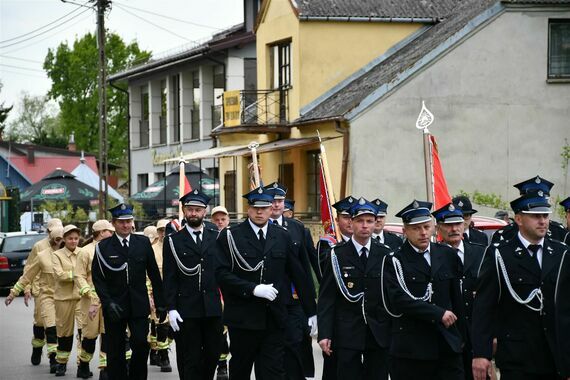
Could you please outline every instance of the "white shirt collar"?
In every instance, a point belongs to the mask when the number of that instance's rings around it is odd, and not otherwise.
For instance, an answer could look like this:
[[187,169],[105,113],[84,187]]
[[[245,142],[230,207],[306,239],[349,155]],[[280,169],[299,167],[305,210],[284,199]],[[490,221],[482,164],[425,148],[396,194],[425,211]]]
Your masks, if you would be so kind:
[[271,223],[273,223],[273,220],[277,220],[278,224],[281,226],[283,226],[283,217],[281,214],[278,218],[274,219],[275,218],[270,218]]
[[[524,246],[524,247],[528,249],[528,246],[532,244],[522,236],[524,235],[522,235],[519,230],[518,235],[518,237],[521,242]],[[538,243],[541,247],[542,248],[544,244],[544,238],[542,238]]]
[[343,241],[347,242],[347,241],[351,240],[351,237],[343,234],[341,234],[341,236],[343,240]]
[[258,236],[258,235],[260,228],[263,232],[265,238],[267,238],[268,224],[269,223],[264,223],[266,224],[262,227],[260,227],[255,224],[249,219],[248,220],[248,221],[255,235]]
[[116,234],[115,235],[118,239],[122,247],[123,243],[123,239],[126,239],[127,241],[127,245],[131,246],[130,245],[130,238],[131,234],[130,234],[124,238],[119,236],[120,235]]
[[368,239],[367,243],[364,246],[357,242],[354,238],[355,237],[351,237],[352,242],[354,245],[359,256],[361,255],[361,251],[363,247],[366,247],[367,249],[367,258],[368,256],[370,251],[371,243],[371,239]]
[[380,242],[383,243],[384,243],[384,239],[385,239],[383,230],[381,230],[380,233],[377,234],[373,233],[372,237],[375,238],[379,238]]

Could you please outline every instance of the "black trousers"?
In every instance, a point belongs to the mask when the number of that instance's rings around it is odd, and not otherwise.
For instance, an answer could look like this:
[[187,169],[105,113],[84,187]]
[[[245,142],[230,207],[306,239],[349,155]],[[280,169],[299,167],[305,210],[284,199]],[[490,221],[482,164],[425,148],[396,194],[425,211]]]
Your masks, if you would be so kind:
[[230,378],[233,380],[250,380],[252,368],[255,363],[255,378],[258,380],[281,380],[285,379],[284,363],[284,346],[285,336],[284,329],[276,326],[270,323],[268,328],[264,330],[249,330],[229,327],[230,347],[231,358],[229,365]]
[[[105,331],[107,342],[107,369],[110,380],[147,380],[147,362],[149,350],[149,346],[147,340],[149,325],[147,316],[140,318],[122,319],[115,322],[110,321],[109,318],[104,318]],[[129,342],[132,352],[129,369],[129,374],[127,377],[127,372],[125,352],[126,329],[128,325],[130,336]]]
[[214,317],[194,318],[184,317],[183,322],[179,322],[180,331],[174,333],[176,345],[176,359],[180,380],[199,379],[213,379],[222,347],[222,342],[221,337],[223,333],[223,326],[221,317]]
[[322,380],[337,380],[337,363],[335,349],[333,346],[333,351],[330,356],[323,353],[323,369]]
[[458,353],[447,353],[434,360],[424,360],[404,358],[395,357],[391,357],[390,376],[391,380],[464,380],[464,373],[462,355]]
[[374,380],[388,380],[388,351],[379,347],[376,349],[368,349],[363,351],[341,348],[336,348],[337,366],[337,378],[340,380]]
[[307,334],[308,326],[307,318],[303,312],[301,304],[295,300],[289,305],[287,305],[287,317],[285,329],[285,342],[284,365],[286,377],[287,380],[305,380],[302,353],[303,355],[303,337]]

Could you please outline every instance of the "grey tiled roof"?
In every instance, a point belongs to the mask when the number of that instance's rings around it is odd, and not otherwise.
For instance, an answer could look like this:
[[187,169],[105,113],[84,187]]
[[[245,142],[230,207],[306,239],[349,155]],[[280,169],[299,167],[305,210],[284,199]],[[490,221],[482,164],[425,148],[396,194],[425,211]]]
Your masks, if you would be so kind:
[[429,18],[438,19],[447,16],[454,7],[466,0],[296,0],[300,18],[329,17],[402,18]]
[[497,0],[464,0],[462,5],[457,8],[446,20],[434,25],[414,39],[386,58],[360,75],[358,75],[344,86],[332,91],[329,97],[323,100],[308,111],[302,110],[302,116],[294,122],[304,122],[319,119],[337,118],[342,117],[359,105],[365,98],[385,85],[398,80],[400,75],[419,61],[435,48],[462,29],[474,18],[497,2]]

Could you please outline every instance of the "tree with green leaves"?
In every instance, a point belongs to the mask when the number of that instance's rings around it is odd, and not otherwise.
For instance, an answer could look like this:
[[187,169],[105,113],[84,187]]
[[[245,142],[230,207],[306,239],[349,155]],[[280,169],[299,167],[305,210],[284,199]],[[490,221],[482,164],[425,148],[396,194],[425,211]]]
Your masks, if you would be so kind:
[[[44,68],[52,82],[48,95],[59,103],[60,111],[60,120],[62,133],[69,135],[74,132],[78,148],[93,153],[98,152],[99,146],[98,133],[99,129],[97,79],[98,71],[98,52],[96,35],[89,33],[75,40],[71,46],[66,43],[62,43],[54,50],[49,50],[44,62]],[[109,144],[109,162],[119,164],[123,163],[128,148],[127,144],[128,122],[128,99],[126,93],[107,85],[108,140]],[[105,52],[107,59],[107,70],[108,76],[121,71],[131,66],[133,62],[146,62],[150,57],[150,53],[140,50],[136,42],[125,44],[119,35],[109,32],[106,36]]]
[[20,101],[20,113],[16,120],[9,123],[8,134],[9,139],[17,142],[30,143],[47,146],[65,148],[69,138],[60,132],[59,121],[56,107],[47,96],[33,96],[23,92]]
[[[13,106],[7,107],[4,106],[4,102],[3,101],[0,105],[0,140],[2,139],[3,133],[6,127],[6,120],[10,111],[12,110]],[[3,86],[3,85],[0,81],[0,92]]]

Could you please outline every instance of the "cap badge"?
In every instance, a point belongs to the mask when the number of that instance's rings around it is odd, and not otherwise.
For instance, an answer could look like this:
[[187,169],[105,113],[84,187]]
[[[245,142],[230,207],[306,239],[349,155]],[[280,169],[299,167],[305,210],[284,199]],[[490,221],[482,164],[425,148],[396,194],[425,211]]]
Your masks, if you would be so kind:
[[458,204],[459,207],[463,207],[464,203],[461,201],[459,201]]
[[276,183],[274,183],[273,186],[273,188],[278,188],[278,184]]
[[348,201],[349,203],[353,203],[353,201],[354,201],[352,197],[349,197]]
[[419,203],[416,201],[414,201],[413,204],[413,208],[415,209],[419,208]]
[[125,204],[121,204],[120,208],[121,210],[125,210],[126,209],[126,205]]
[[538,175],[535,179],[535,183],[540,184],[541,182],[541,180],[539,176]]
[[450,204],[448,208],[449,211],[451,212],[455,211],[455,208],[453,204]]
[[362,197],[359,201],[360,206],[361,205],[364,205],[365,203],[364,197],[363,199]]
[[538,193],[539,196],[542,197],[544,196],[544,194],[542,190],[539,190]]
[[263,189],[261,188],[259,188],[258,191],[259,194],[262,194],[263,193]]

